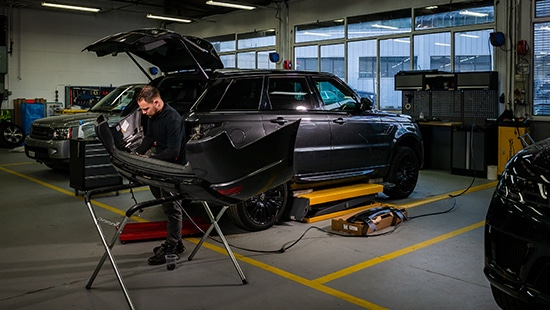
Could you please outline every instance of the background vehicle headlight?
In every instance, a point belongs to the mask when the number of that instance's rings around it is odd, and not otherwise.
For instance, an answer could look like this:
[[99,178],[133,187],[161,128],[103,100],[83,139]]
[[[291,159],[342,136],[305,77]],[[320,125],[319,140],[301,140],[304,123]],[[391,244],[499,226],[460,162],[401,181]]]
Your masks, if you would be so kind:
[[71,137],[71,129],[69,128],[57,128],[53,130],[52,139],[55,140],[63,140],[70,139]]

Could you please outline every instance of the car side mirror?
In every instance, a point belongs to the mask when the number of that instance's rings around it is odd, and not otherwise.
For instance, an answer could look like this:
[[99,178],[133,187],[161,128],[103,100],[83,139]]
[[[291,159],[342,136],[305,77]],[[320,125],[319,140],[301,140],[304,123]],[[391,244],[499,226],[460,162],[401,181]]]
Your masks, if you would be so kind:
[[368,98],[365,97],[361,98],[361,111],[373,110],[373,102]]

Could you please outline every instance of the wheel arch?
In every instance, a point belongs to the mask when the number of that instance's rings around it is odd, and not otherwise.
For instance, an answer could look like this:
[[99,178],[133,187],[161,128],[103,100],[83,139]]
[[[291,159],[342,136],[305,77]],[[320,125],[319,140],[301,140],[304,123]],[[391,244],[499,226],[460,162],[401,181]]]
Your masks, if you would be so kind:
[[424,164],[424,148],[422,140],[418,138],[418,136],[412,134],[408,134],[400,138],[395,144],[393,150],[392,159],[399,147],[408,147],[412,149],[415,153],[417,157],[420,164],[420,168],[422,168]]

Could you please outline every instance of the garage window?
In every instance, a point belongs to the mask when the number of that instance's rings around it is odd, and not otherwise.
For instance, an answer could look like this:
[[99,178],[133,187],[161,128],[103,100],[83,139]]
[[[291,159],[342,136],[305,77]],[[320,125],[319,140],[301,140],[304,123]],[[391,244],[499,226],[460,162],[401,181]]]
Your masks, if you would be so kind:
[[533,67],[533,100],[532,115],[537,116],[550,116],[550,0],[540,0],[535,2],[535,21],[533,24],[533,63],[532,67],[524,56],[518,66],[519,71],[528,73],[529,68]]

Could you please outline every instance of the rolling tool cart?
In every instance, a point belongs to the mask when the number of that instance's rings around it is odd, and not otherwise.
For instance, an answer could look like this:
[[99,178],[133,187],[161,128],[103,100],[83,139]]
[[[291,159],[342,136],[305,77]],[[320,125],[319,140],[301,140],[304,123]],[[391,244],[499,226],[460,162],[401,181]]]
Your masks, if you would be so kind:
[[105,148],[99,140],[87,140],[75,139],[70,141],[70,187],[75,189],[75,195],[79,196],[79,191],[86,191],[97,188],[114,185],[122,184],[122,177],[119,175],[111,164],[109,154]]

